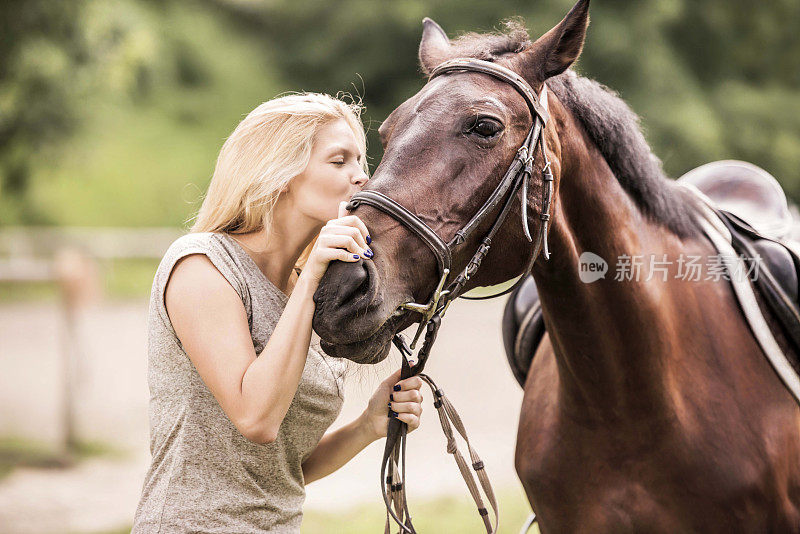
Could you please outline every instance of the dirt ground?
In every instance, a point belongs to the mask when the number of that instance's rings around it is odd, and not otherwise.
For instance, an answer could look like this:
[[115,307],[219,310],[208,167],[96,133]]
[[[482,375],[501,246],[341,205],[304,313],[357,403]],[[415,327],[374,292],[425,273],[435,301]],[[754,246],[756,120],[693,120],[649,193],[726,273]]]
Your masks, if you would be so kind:
[[[17,468],[0,481],[0,525],[5,533],[101,532],[131,524],[150,457],[148,445],[146,324],[147,306],[146,300],[101,303],[85,310],[78,319],[79,340],[78,379],[75,402],[78,434],[81,440],[101,442],[125,453],[122,457],[92,457],[68,469]],[[520,488],[512,463],[522,393],[505,361],[499,325],[506,297],[480,302],[458,301],[449,308],[426,371],[444,390],[461,414],[473,444],[482,457],[495,488]],[[62,313],[56,303],[0,304],[0,436],[12,436],[56,444],[61,432],[60,421],[64,331]],[[421,427],[410,435],[407,449],[409,493],[417,498],[466,493],[466,488],[453,459],[445,452],[445,441],[427,387]],[[384,441],[374,443],[336,473],[307,486],[306,508],[327,510],[371,503],[383,509],[379,489],[379,466]],[[334,427],[350,421],[361,412],[375,385],[399,365],[399,354],[394,348],[388,360],[375,366],[353,366],[349,373],[345,405]]]

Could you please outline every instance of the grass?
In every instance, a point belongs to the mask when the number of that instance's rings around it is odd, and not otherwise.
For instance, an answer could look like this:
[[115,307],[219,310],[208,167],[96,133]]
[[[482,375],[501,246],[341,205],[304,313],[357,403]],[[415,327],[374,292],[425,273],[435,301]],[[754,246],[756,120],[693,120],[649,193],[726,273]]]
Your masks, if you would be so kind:
[[104,283],[103,285],[106,296],[113,298],[127,298],[144,297],[149,295],[155,273],[159,263],[160,259],[118,259],[105,262],[103,266]]
[[[111,299],[145,298],[149,295],[157,267],[160,260],[153,258],[142,259],[130,258],[106,260],[99,263],[98,267],[102,278],[101,283],[104,296]],[[48,282],[38,282],[18,283],[0,282],[0,302],[7,303],[25,301],[52,301],[60,298],[60,290],[56,283]]]
[[0,438],[0,480],[9,475],[16,467],[32,467],[46,469],[53,469],[70,467],[80,460],[95,457],[104,457],[119,458],[124,454],[117,449],[103,442],[91,441],[79,441],[71,452],[60,451],[48,444],[33,440],[10,436],[8,437]]
[[[79,442],[71,455],[66,455],[43,443],[14,437],[0,438],[0,480],[18,466],[54,469],[68,467],[85,458],[96,457],[120,457],[123,453],[105,443],[92,441]],[[416,529],[423,533],[456,532],[466,534],[473,533],[478,534],[486,532],[474,505],[465,488],[456,495],[420,501],[411,494],[409,504]],[[372,534],[383,531],[386,514],[378,501],[355,507],[343,506],[343,511],[329,512],[310,510],[304,513],[302,534]],[[530,513],[529,505],[521,488],[507,488],[498,492],[497,496],[500,507],[500,532],[517,532]],[[125,527],[95,534],[119,534],[130,531],[130,525]],[[538,533],[535,528],[530,533]]]
[[7,303],[21,301],[29,301],[54,300],[59,297],[59,290],[56,284],[48,282],[24,283],[10,282],[0,282],[0,303],[6,304]]
[[[476,510],[475,505],[464,488],[464,495],[443,497],[421,502],[415,501],[411,495],[409,505],[416,530],[422,533],[446,533],[457,532],[463,534],[485,534],[485,528]],[[382,507],[370,504],[338,512],[307,511],[304,515],[302,530],[303,534],[372,534],[383,531],[385,520],[385,512]],[[522,489],[500,491],[497,496],[500,508],[500,525],[499,532],[518,532],[530,514],[530,508]],[[531,534],[539,533],[537,529],[532,528]],[[391,532],[396,532],[396,526]]]
[[[468,494],[443,497],[420,502],[414,501],[413,496],[409,505],[416,530],[421,533],[438,533],[485,534],[485,529]],[[384,531],[385,513],[381,506],[373,503],[337,512],[325,512],[310,510],[305,512],[301,530],[302,534],[373,534]],[[501,514],[499,533],[517,533],[531,512],[528,503],[521,489],[513,490],[508,489],[498,492],[498,499]],[[100,534],[118,534],[131,531],[129,527],[105,532]],[[538,527],[530,530],[530,534],[538,534]],[[391,532],[397,532],[396,526]]]
[[49,446],[39,442],[13,437],[0,439],[0,480],[12,472],[15,467],[23,466],[47,468],[63,468],[73,464],[71,459],[64,455],[54,450]]

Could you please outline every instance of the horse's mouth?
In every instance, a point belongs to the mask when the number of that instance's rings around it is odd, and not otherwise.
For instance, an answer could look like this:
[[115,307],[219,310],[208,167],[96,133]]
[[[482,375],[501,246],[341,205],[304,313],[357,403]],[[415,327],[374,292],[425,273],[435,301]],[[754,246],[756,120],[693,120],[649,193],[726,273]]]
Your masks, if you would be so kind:
[[410,311],[396,312],[391,316],[369,337],[352,343],[342,344],[332,344],[320,339],[320,345],[327,355],[339,358],[344,358],[362,364],[374,364],[383,361],[388,355],[391,345],[391,341],[395,333],[405,328],[413,322],[413,318]]

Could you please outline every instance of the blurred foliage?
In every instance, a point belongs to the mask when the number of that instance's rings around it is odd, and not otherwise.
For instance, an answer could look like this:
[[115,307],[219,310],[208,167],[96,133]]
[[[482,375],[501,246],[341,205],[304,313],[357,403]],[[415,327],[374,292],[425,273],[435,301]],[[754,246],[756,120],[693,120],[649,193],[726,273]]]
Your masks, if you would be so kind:
[[[431,16],[453,37],[467,31],[492,31],[507,17],[521,16],[534,39],[560,21],[574,0],[484,2],[476,0],[394,0],[332,0],[324,3],[281,0],[131,0],[58,3],[36,0],[6,3],[0,10],[0,103],[0,224],[39,223],[103,225],[181,225],[192,215],[209,180],[219,148],[241,117],[261,102],[287,90],[346,91],[364,99],[372,168],[381,158],[376,128],[389,112],[424,84],[416,59],[423,16]],[[708,161],[726,158],[749,160],[775,175],[796,201],[800,198],[800,5],[796,0],[768,0],[758,3],[735,0],[595,0],[586,45],[577,70],[614,88],[642,116],[645,133],[672,177]]]
[[[83,101],[80,126],[71,137],[60,143],[57,158],[35,161],[33,179],[28,192],[28,200],[58,224],[101,226],[181,226],[199,205],[198,201],[211,176],[217,155],[224,140],[247,112],[288,87],[268,64],[261,40],[247,35],[212,9],[190,2],[136,2],[132,0],[120,0],[114,3],[98,2],[96,9],[102,6],[134,27],[151,59],[134,80],[140,80],[127,90],[116,87],[98,87]],[[3,199],[0,193],[0,222],[30,223],[29,219],[4,217]]]
[[[739,0],[605,0],[592,3],[591,22],[584,51],[577,70],[617,90],[642,117],[650,141],[664,162],[667,172],[675,177],[695,166],[714,159],[729,158],[744,159],[762,166],[782,180],[796,200],[800,198],[800,4],[795,0],[766,0],[758,3]],[[233,15],[242,26],[262,36],[291,85],[333,93],[352,84],[355,72],[363,78],[364,98],[371,120],[378,122],[424,83],[416,60],[423,16],[431,16],[452,37],[467,31],[492,31],[504,17],[522,16],[534,40],[555,25],[571,7],[575,0],[486,2],[478,0],[426,2],[411,0],[380,3],[363,0],[338,0],[321,8],[311,3],[277,1],[260,3],[231,0],[208,0]],[[373,162],[379,159],[380,145],[374,127],[370,137]]]
[[13,0],[4,3],[0,11],[0,222],[55,222],[48,213],[32,202],[28,194],[33,172],[33,160],[57,156],[52,150],[59,140],[74,133],[77,120],[90,104],[92,94],[105,89],[131,91],[133,95],[145,91],[149,63],[153,60],[145,24],[112,8],[112,4],[76,1],[66,2],[52,2],[45,0]]

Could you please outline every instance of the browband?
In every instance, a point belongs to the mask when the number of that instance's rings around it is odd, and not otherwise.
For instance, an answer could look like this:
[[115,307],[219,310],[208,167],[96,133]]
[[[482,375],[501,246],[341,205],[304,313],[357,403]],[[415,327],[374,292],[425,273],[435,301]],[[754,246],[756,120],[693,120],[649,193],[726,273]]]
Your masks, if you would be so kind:
[[496,63],[483,60],[467,58],[455,58],[442,63],[432,70],[429,76],[429,80],[442,74],[455,71],[462,72],[480,72],[504,81],[512,86],[522,95],[529,107],[534,118],[538,115],[541,119],[544,127],[550,119],[546,101],[546,85],[543,84],[542,91],[538,97],[526,80],[511,70]]

